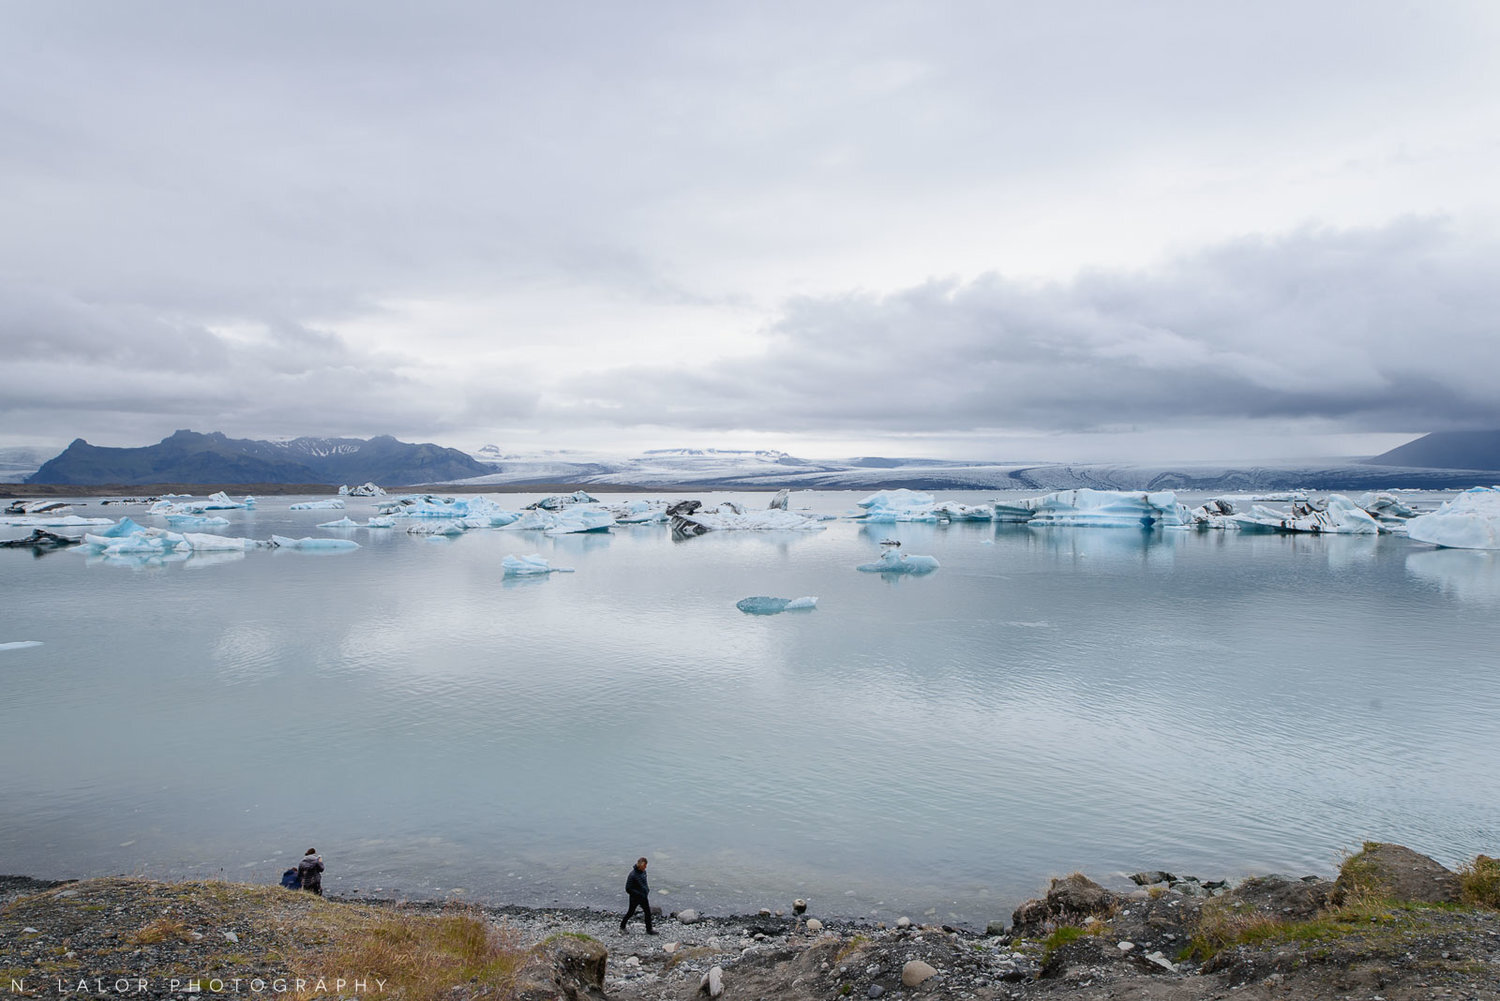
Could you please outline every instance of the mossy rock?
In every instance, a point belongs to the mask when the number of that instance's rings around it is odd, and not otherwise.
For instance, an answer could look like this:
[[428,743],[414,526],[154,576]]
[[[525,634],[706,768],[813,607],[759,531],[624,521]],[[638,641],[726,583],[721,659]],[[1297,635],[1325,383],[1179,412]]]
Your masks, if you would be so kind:
[[1398,902],[1429,903],[1455,903],[1461,900],[1462,888],[1458,875],[1429,857],[1397,844],[1366,842],[1360,852],[1345,861],[1335,882],[1332,898],[1335,904],[1343,904],[1361,896],[1387,899]]

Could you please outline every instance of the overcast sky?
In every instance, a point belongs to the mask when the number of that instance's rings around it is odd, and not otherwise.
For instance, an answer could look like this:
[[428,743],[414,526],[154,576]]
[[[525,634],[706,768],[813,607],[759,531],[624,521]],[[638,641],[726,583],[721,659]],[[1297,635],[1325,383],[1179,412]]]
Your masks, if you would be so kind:
[[1500,428],[1500,5],[1492,2],[1147,2],[445,3],[0,0],[0,445],[148,444],[181,427],[245,437],[383,433],[469,448],[775,447],[810,456],[881,454],[1033,459],[1267,458],[1376,452],[1428,430]]

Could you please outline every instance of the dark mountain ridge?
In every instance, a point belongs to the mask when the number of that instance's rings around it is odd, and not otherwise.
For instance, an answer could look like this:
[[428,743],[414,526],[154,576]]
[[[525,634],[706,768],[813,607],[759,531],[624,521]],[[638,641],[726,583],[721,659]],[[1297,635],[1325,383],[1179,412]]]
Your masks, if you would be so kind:
[[493,469],[458,450],[427,443],[411,444],[384,435],[369,439],[304,437],[281,442],[230,438],[219,432],[206,434],[181,429],[155,445],[133,448],[99,447],[77,438],[60,454],[42,465],[26,483],[84,485],[108,483],[126,485],[162,484],[328,483],[333,484],[372,482],[396,486],[422,484],[469,478]]
[[1500,430],[1486,431],[1435,432],[1367,460],[1367,464],[1427,468],[1500,471]]

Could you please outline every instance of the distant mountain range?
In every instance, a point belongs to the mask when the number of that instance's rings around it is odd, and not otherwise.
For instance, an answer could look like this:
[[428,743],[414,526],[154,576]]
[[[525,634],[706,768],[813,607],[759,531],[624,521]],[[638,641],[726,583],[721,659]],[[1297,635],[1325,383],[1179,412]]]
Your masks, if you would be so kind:
[[409,444],[386,435],[370,439],[302,437],[288,441],[232,439],[218,432],[203,434],[181,429],[155,445],[135,448],[98,447],[78,438],[24,481],[33,484],[99,485],[196,484],[357,484],[370,481],[383,485],[410,485],[458,480],[484,474],[493,469],[464,452],[432,444]]
[[[1251,464],[1201,463],[994,463],[873,456],[811,461],[774,450],[661,449],[630,456],[575,451],[507,452],[491,444],[471,454],[433,444],[408,444],[386,435],[370,439],[301,437],[290,441],[233,440],[222,434],[179,431],[157,444],[140,448],[100,448],[78,439],[24,480],[28,483],[88,486],[166,484],[354,484],[371,481],[386,487],[461,484],[472,488],[570,485],[646,489],[821,489],[1024,490],[1040,492],[1078,488],[1207,492],[1250,492],[1294,489],[1360,491],[1386,488],[1451,489],[1500,482],[1500,432],[1432,434],[1371,459]],[[11,449],[12,469],[38,453]]]

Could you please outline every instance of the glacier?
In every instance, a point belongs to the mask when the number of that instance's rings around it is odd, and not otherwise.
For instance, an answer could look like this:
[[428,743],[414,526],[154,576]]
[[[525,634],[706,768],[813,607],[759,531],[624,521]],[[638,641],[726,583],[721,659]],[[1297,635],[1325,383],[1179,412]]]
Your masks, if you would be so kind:
[[1459,494],[1443,503],[1437,511],[1412,518],[1406,524],[1408,537],[1416,541],[1449,548],[1488,550],[1500,550],[1500,487],[1476,487]]

